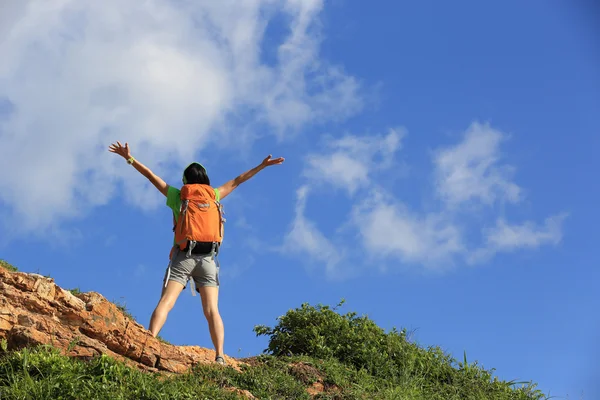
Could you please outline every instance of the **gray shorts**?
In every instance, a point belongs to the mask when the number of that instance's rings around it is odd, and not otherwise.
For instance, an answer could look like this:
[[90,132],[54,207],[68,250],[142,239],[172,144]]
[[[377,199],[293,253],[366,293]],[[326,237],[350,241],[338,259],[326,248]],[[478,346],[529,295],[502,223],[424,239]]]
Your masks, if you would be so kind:
[[208,286],[213,287],[219,287],[219,266],[215,259],[213,254],[192,254],[188,257],[186,253],[176,248],[173,253],[171,261],[165,273],[163,282],[165,285],[167,280],[181,283],[185,288],[189,279],[193,279],[196,288]]

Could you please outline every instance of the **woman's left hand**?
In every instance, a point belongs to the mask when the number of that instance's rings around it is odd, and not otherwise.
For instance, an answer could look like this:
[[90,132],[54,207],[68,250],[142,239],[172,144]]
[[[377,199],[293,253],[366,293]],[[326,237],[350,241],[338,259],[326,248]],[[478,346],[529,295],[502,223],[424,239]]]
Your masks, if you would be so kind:
[[282,157],[277,158],[275,159],[271,158],[272,156],[273,155],[269,155],[263,160],[261,164],[263,167],[267,167],[273,165],[279,165],[283,163],[285,159]]

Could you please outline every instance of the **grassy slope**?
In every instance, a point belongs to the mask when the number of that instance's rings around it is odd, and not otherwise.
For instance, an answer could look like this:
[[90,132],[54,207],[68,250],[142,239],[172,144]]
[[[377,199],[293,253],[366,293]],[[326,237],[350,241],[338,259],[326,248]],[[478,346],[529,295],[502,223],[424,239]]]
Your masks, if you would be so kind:
[[0,359],[0,399],[137,399],[230,399],[243,398],[231,388],[249,390],[255,397],[263,399],[310,399],[307,389],[320,380],[325,390],[312,398],[325,399],[408,399],[412,400],[461,399],[525,399],[534,398],[505,384],[500,385],[493,391],[484,392],[466,384],[461,386],[433,387],[417,377],[400,384],[392,384],[385,380],[376,378],[364,371],[358,371],[335,360],[318,360],[305,357],[286,357],[260,356],[252,360],[251,364],[240,373],[230,368],[225,368],[215,365],[200,365],[188,374],[167,376],[142,372],[128,367],[105,356],[86,362],[67,358],[51,347],[43,346],[37,348],[5,353]]

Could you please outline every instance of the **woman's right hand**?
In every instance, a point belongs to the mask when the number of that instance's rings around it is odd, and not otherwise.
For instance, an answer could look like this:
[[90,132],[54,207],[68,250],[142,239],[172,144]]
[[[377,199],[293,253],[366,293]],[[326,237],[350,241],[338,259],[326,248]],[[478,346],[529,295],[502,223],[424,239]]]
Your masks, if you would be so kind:
[[109,146],[109,151],[119,155],[123,157],[123,158],[127,160],[131,158],[131,153],[127,142],[124,147],[118,140],[115,145],[115,143],[114,143]]
[[[132,165],[135,169],[148,179],[165,197],[168,193],[168,185],[161,178],[156,175],[147,167],[137,160],[134,161]],[[117,154],[121,156],[126,160],[132,158],[128,143],[126,143],[124,147],[118,140],[115,145],[115,142],[109,146],[109,151],[113,153]]]

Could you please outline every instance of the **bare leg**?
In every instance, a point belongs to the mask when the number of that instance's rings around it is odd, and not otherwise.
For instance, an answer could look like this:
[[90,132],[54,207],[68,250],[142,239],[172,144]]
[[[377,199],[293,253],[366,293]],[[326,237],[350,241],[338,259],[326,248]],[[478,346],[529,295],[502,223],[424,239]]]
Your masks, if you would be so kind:
[[167,318],[167,316],[175,304],[178,297],[184,288],[183,284],[173,281],[168,281],[166,288],[163,286],[161,298],[151,317],[149,329],[154,337],[156,337],[162,328]]
[[218,297],[219,287],[199,287],[203,308],[204,314],[207,320],[212,341],[216,352],[216,356],[224,356],[224,326],[218,310]]

